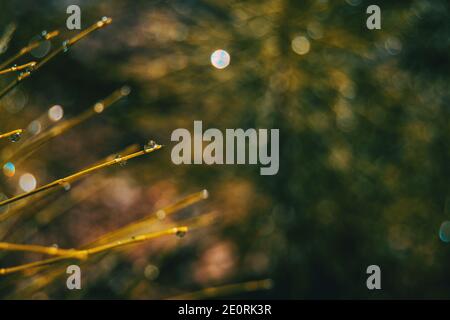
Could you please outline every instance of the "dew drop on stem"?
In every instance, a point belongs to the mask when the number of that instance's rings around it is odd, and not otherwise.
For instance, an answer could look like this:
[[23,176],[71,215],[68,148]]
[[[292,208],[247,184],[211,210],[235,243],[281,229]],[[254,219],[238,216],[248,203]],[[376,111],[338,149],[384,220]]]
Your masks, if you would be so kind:
[[179,229],[176,233],[176,235],[178,238],[182,238],[186,235],[186,231],[180,230]]
[[17,133],[19,132],[15,133],[10,136],[9,135],[9,140],[12,142],[18,142],[21,138],[21,133]]
[[151,140],[146,144],[145,143],[144,149],[145,151],[149,151],[155,148],[157,144],[156,143],[155,141]]
[[66,40],[62,43],[63,49],[63,51],[66,52],[69,50],[69,42],[70,41]]
[[116,162],[118,162],[120,166],[125,166],[127,163],[127,161],[122,160],[122,158],[120,154],[117,154],[115,158]]

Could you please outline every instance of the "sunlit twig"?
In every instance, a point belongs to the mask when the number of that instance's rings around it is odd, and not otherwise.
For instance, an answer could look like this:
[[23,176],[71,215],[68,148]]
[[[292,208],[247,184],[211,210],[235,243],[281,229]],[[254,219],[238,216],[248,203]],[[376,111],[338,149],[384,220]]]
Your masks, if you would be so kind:
[[7,60],[0,64],[0,69],[4,69],[12,64],[18,59],[24,55],[30,52],[41,45],[44,42],[50,40],[55,37],[59,35],[59,31],[57,30],[53,30],[55,31],[49,32],[50,33],[44,32],[42,35],[42,39],[41,39],[34,41],[20,50],[20,51],[13,56]]
[[[0,275],[5,275],[34,268],[39,266],[51,264],[63,260],[76,258],[79,259],[87,259],[89,256],[121,247],[154,239],[169,235],[184,235],[188,230],[188,226],[180,226],[157,232],[143,234],[120,240],[86,249],[79,250],[75,249],[60,249],[52,247],[45,247],[30,245],[26,245],[2,244],[6,249],[9,245],[10,250],[19,249],[21,251],[38,252],[48,254],[60,255],[60,257],[30,263],[8,268],[0,268]],[[0,245],[0,249],[2,249],[1,244]]]
[[24,129],[18,129],[2,134],[0,134],[0,139],[7,138],[11,137],[15,135],[19,135],[22,134],[23,130]]
[[[26,209],[32,201],[34,205],[35,203],[41,199],[49,195],[52,191],[57,189],[49,189],[44,192],[41,192],[33,197],[27,199],[18,205],[13,207],[9,210],[1,214],[0,215],[0,223],[1,223],[13,216],[23,213],[25,208]],[[120,151],[119,154],[127,154],[136,152],[139,148],[138,144],[133,144]],[[110,161],[116,157],[117,153],[109,155],[96,163],[94,165],[100,164],[106,161]],[[56,216],[62,213],[59,210],[58,212],[53,212],[46,217]],[[75,182],[77,179],[71,179],[71,183]],[[0,233],[0,239],[4,238]],[[34,206],[33,210],[36,211],[36,209]],[[41,214],[42,212],[38,213]]]
[[153,213],[137,221],[131,223],[117,230],[108,233],[104,235],[98,239],[90,243],[89,246],[97,245],[105,243],[131,234],[134,232],[138,232],[144,227],[149,225],[178,211],[191,205],[207,198],[208,194],[207,190],[202,190],[202,191],[189,195],[172,205],[168,206]]
[[160,149],[163,146],[156,144],[152,146],[137,152],[124,156],[119,156],[114,159],[107,161],[97,165],[92,166],[86,169],[80,171],[64,178],[56,180],[48,184],[41,187],[35,189],[29,192],[23,193],[0,202],[0,207],[7,205],[46,190],[59,186],[63,187],[74,180],[103,168],[111,166],[117,164],[124,163],[130,159],[144,155]]
[[273,283],[271,279],[267,279],[263,280],[260,280],[234,284],[230,284],[221,286],[205,288],[205,289],[168,298],[167,300],[191,300],[212,298],[230,295],[238,293],[246,292],[250,292],[262,290],[268,290],[272,288]]
[[32,69],[36,66],[37,62],[33,61],[30,62],[22,65],[17,66],[13,66],[9,68],[1,70],[0,71],[0,75],[9,73],[19,71],[30,68],[31,69]]
[[50,140],[62,134],[86,121],[94,116],[102,113],[116,102],[129,95],[131,90],[128,86],[124,86],[109,95],[108,97],[96,103],[86,111],[75,117],[61,122],[47,131],[24,143],[15,151],[11,154],[7,155],[8,161],[17,162],[24,160],[31,155],[41,146]]
[[44,58],[36,64],[33,70],[27,70],[19,75],[19,76],[8,85],[4,89],[0,91],[0,99],[4,96],[14,88],[22,81],[31,76],[32,72],[36,72],[38,70],[46,64],[51,60],[61,53],[67,52],[69,48],[93,32],[104,27],[108,25],[112,22],[112,18],[104,17],[102,19],[94,24],[88,28],[82,31],[73,37],[68,40],[65,40],[60,47],[51,52]]

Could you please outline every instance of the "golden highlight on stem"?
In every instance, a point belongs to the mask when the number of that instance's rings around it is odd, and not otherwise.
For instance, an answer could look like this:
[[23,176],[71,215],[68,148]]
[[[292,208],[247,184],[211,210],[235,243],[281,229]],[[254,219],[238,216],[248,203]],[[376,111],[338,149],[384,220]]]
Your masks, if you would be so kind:
[[22,65],[16,66],[16,65],[6,69],[2,70],[0,70],[0,75],[9,73],[11,72],[20,71],[24,69],[30,68],[31,69],[36,66],[37,62],[33,61],[30,62]]
[[[165,212],[165,217],[182,209],[198,202],[202,200],[207,199],[209,195],[207,189],[194,193],[187,196],[177,202],[158,211],[144,218],[116,230],[103,235],[94,241],[82,246],[80,249],[88,249],[92,248],[125,238],[130,238],[132,234],[140,231],[142,226],[150,224],[161,219],[158,213]],[[216,212],[212,212],[204,215],[208,217],[206,220],[202,219],[188,219],[181,222],[184,225],[194,224],[188,228],[192,231],[192,227],[197,228],[210,224],[216,215]],[[37,270],[30,270],[32,269],[44,267],[66,259],[61,257],[56,257],[35,262],[28,264],[27,271],[30,271],[32,275]],[[55,271],[55,276],[60,272]]]
[[211,287],[207,288],[197,291],[189,293],[183,294],[166,299],[168,300],[190,300],[203,299],[223,296],[230,295],[243,292],[249,292],[263,290],[268,290],[272,288],[273,284],[272,279],[265,279],[263,280],[251,281],[242,283],[223,285],[224,286]]
[[[217,221],[218,216],[218,212],[212,211],[193,218],[185,219],[180,221],[179,224],[185,225],[189,225],[189,231],[192,231],[194,229],[210,226],[212,224]],[[43,288],[54,280],[55,278],[63,273],[65,269],[63,268],[57,268],[48,273],[42,276],[38,276],[39,288]],[[27,276],[35,275],[33,274],[40,269],[29,270],[27,270]],[[81,247],[83,248],[88,248],[94,246],[96,242],[93,242],[87,245]],[[102,239],[106,238],[107,235],[105,235],[100,238]],[[45,267],[45,265],[42,266]]]
[[102,19],[86,29],[81,31],[81,32],[69,39],[64,41],[60,47],[56,49],[39,62],[35,69],[35,71],[39,69],[59,54],[63,52],[67,52],[69,48],[93,32],[102,28],[112,23],[112,19],[108,17],[103,17]]
[[4,242],[0,242],[0,250],[13,251],[33,252],[37,253],[41,253],[49,255],[67,256],[71,256],[78,257],[76,250],[61,249],[54,247],[50,247],[35,245],[27,245],[8,243]]
[[34,41],[25,47],[20,50],[20,51],[10,58],[4,62],[0,64],[0,69],[3,69],[12,64],[18,59],[24,55],[30,52],[34,49],[38,47],[45,41],[51,40],[53,38],[59,35],[59,30],[55,30],[48,33],[45,33],[42,37],[42,39]]
[[214,210],[209,212],[203,213],[201,215],[192,217],[178,221],[176,222],[179,223],[185,224],[190,226],[190,230],[193,230],[210,226],[218,221],[220,217],[219,212]]
[[12,136],[16,134],[21,134],[23,131],[23,129],[18,129],[2,134],[0,134],[0,139],[7,138]]
[[162,231],[150,233],[134,236],[124,240],[119,240],[109,243],[102,245],[92,247],[92,248],[81,250],[79,251],[85,253],[88,255],[99,253],[108,250],[120,247],[131,244],[138,243],[153,239],[167,235],[171,235],[184,234],[188,232],[188,226],[182,226],[180,227],[176,227],[172,228]]
[[121,238],[140,231],[140,229],[172,214],[189,206],[205,199],[209,196],[207,190],[202,190],[202,191],[191,194],[187,196],[175,203],[171,205],[152,213],[149,215],[141,219],[131,223],[117,230],[107,233],[96,240],[90,243],[89,246],[97,245],[106,243],[116,239]]
[[[135,244],[154,239],[169,235],[185,234],[188,230],[188,226],[180,226],[157,232],[143,234],[105,244],[106,245],[95,246],[91,248],[78,250],[76,249],[59,249],[52,247],[45,247],[30,245],[26,245],[2,244],[6,247],[10,246],[11,251],[15,249],[11,246],[15,246],[20,251],[38,252],[48,254],[60,255],[60,257],[30,263],[8,268],[0,268],[0,275],[5,275],[45,265],[48,265],[60,261],[73,258],[86,259],[91,255],[92,255],[129,245]],[[66,252],[68,254],[58,254],[58,251]]]
[[113,159],[90,167],[73,174],[61,179],[56,180],[48,184],[41,187],[37,188],[32,191],[21,194],[10,198],[0,202],[0,207],[1,207],[28,197],[33,195],[55,187],[60,186],[64,187],[68,183],[72,182],[74,180],[106,167],[108,167],[117,164],[124,163],[129,160],[152,152],[158,150],[163,147],[157,144],[151,148],[144,148],[143,150],[132,153],[125,156],[120,156]]
[[31,76],[31,73],[37,71],[51,60],[61,53],[67,52],[69,48],[93,32],[104,27],[108,25],[112,22],[112,18],[104,17],[102,19],[86,29],[69,39],[64,41],[60,47],[49,53],[46,57],[39,61],[35,66],[32,71],[28,70],[22,73],[14,80],[2,90],[0,92],[0,98],[1,98],[14,88],[22,81],[27,78]]
[[[15,216],[19,214],[23,214],[24,210],[28,207],[31,201],[36,205],[36,201],[39,201],[50,193],[56,189],[50,189],[40,193],[33,198],[29,198],[24,201],[19,205],[13,207],[8,210],[0,215],[0,223],[8,219],[13,216]],[[139,145],[133,144],[123,149],[119,154],[124,154],[133,153],[139,150]],[[95,165],[105,162],[105,161],[109,161],[115,158],[117,154],[111,154],[94,164]],[[52,214],[55,216],[59,214],[60,212]],[[76,179],[73,179],[72,182],[76,182]],[[0,240],[2,237],[0,234]],[[39,214],[43,213],[41,211]]]

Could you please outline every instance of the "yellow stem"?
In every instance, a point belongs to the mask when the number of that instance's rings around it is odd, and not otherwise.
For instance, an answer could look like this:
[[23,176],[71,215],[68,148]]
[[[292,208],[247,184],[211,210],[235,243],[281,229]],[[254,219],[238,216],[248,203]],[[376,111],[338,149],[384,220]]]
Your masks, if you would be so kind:
[[78,257],[79,254],[75,250],[67,249],[61,249],[54,247],[50,247],[35,245],[27,245],[8,243],[4,242],[0,242],[0,250],[13,251],[19,251],[30,252],[41,253],[49,255],[66,256],[71,256]]
[[[180,226],[161,231],[139,235],[129,238],[115,241],[107,244],[81,250],[73,249],[65,250],[69,254],[60,256],[55,258],[38,261],[9,268],[0,268],[0,275],[5,275],[41,266],[47,265],[64,260],[73,258],[86,259],[90,255],[96,254],[124,246],[138,243],[168,235],[185,234],[188,230],[188,226]],[[45,247],[21,245],[15,245],[17,246],[21,246],[22,251],[30,251],[37,252],[38,249],[41,253],[52,254],[49,252],[57,252],[56,248],[50,247]],[[61,250],[65,249],[58,249]]]
[[116,239],[121,238],[135,232],[139,231],[139,229],[156,221],[159,219],[164,218],[160,215],[164,215],[165,218],[171,214],[189,206],[207,198],[208,194],[207,189],[199,192],[192,194],[171,205],[157,211],[137,221],[131,223],[117,230],[107,233],[88,245],[90,247],[112,241]]
[[[33,70],[33,72],[38,70],[47,63],[61,53],[67,51],[70,47],[90,34],[95,31],[104,27],[108,25],[112,22],[111,18],[104,17],[102,19],[73,37],[63,42],[62,45],[50,53],[36,64]],[[26,71],[21,74],[1,91],[0,92],[0,98],[1,98],[14,88],[22,81],[31,76],[31,71]]]
[[201,290],[189,293],[183,294],[166,299],[168,300],[187,300],[204,299],[208,298],[224,296],[238,293],[243,292],[249,292],[261,290],[266,290],[271,289],[273,284],[271,279],[266,279],[264,280],[251,281],[242,283],[234,284],[230,284],[221,286],[213,287],[206,288]]
[[66,52],[69,48],[93,32],[106,26],[112,23],[112,19],[108,17],[104,17],[99,21],[94,24],[71,38],[63,42],[61,46],[52,52],[39,62],[35,69],[37,70],[47,63],[56,56],[62,52]]
[[13,130],[13,131],[2,134],[0,134],[0,139],[7,138],[13,135],[17,134],[21,134],[23,131],[23,129],[15,129],[17,130]]
[[109,96],[93,105],[93,106],[76,117],[62,122],[42,134],[31,140],[26,142],[16,151],[11,155],[7,156],[9,161],[16,162],[23,161],[42,145],[48,141],[62,134],[98,114],[100,114],[116,102],[125,97],[130,93],[129,87],[123,85],[123,87],[113,92]]
[[9,68],[2,70],[0,70],[0,75],[8,73],[22,70],[27,68],[31,68],[32,69],[35,65],[36,67],[37,62],[33,61],[30,62],[22,65],[17,66],[13,66]]
[[119,240],[106,244],[93,247],[88,249],[80,250],[80,252],[84,252],[87,256],[93,254],[99,253],[108,250],[123,246],[141,242],[152,239],[167,235],[184,234],[188,231],[188,226],[182,226],[180,227],[176,227],[168,229],[163,231],[145,234],[134,236],[130,238],[123,240]]
[[58,186],[63,186],[72,181],[81,177],[89,174],[100,169],[120,163],[123,163],[133,158],[138,157],[151,152],[158,150],[163,147],[160,145],[156,145],[152,148],[146,149],[121,157],[118,157],[112,160],[107,161],[103,163],[89,167],[90,168],[85,169],[61,179],[56,180],[48,184],[30,191],[13,197],[0,202],[0,207],[15,202],[33,195]]
[[[81,249],[88,249],[100,246],[106,243],[111,243],[120,238],[129,237],[132,232],[137,232],[139,228],[146,224],[149,224],[154,221],[160,219],[156,217],[154,212],[153,214],[119,229],[105,234],[94,241],[81,247]],[[205,199],[209,196],[208,195],[207,189],[187,196],[174,204],[157,211],[156,213],[163,211],[166,217],[173,213],[197,202]],[[42,267],[56,263],[64,259],[65,258],[57,257],[30,263],[26,269],[34,269],[32,268]],[[197,221],[192,221],[189,218],[186,222],[188,221],[193,223],[195,228],[206,225],[205,220]],[[214,212],[206,215],[209,217],[208,222],[211,223],[211,215],[215,214]],[[21,269],[17,271],[23,270]]]
[[10,65],[22,56],[30,52],[34,49],[38,47],[42,44],[42,42],[50,40],[55,37],[59,35],[59,31],[58,30],[54,30],[54,31],[47,33],[43,36],[43,39],[38,40],[31,43],[22,49],[12,57],[4,62],[4,63],[0,64],[0,69],[3,69]]

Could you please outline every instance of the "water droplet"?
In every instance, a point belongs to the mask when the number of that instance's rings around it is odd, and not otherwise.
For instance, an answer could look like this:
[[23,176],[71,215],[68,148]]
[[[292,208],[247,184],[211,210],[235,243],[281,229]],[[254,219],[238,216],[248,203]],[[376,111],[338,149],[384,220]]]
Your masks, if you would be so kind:
[[145,151],[149,151],[153,149],[157,146],[156,142],[152,140],[150,140],[146,145],[145,143],[144,150]]
[[66,40],[64,41],[63,41],[62,45],[63,47],[63,51],[66,52],[69,50],[69,42],[70,41]]
[[[2,214],[8,212],[10,205],[9,207],[9,203],[8,205],[0,205],[0,214]],[[0,194],[0,202],[2,202],[8,199],[8,198],[5,194],[1,193]]]
[[117,154],[115,158],[116,162],[118,162],[120,166],[124,166],[128,163],[127,162],[126,160],[122,160],[122,158],[120,154]]
[[450,221],[445,221],[441,224],[439,232],[439,236],[442,241],[447,243],[450,242]]
[[123,86],[120,90],[121,95],[126,96],[130,94],[131,90],[132,89],[128,86]]
[[9,162],[7,162],[3,167],[3,172],[5,176],[9,177],[13,177],[15,174],[15,167],[13,163]]
[[59,184],[63,187],[65,191],[69,191],[71,188],[71,184],[68,182],[64,180],[62,180]]
[[44,38],[47,36],[47,31],[45,30],[44,29],[41,33],[41,37]]
[[55,248],[59,248],[58,244],[54,243],[56,244],[52,244],[51,247]]
[[15,133],[10,136],[9,135],[9,140],[12,142],[18,142],[21,138],[21,133],[17,132],[18,133]]
[[178,238],[182,238],[186,235],[186,231],[182,230],[178,230],[176,233],[176,235]]

